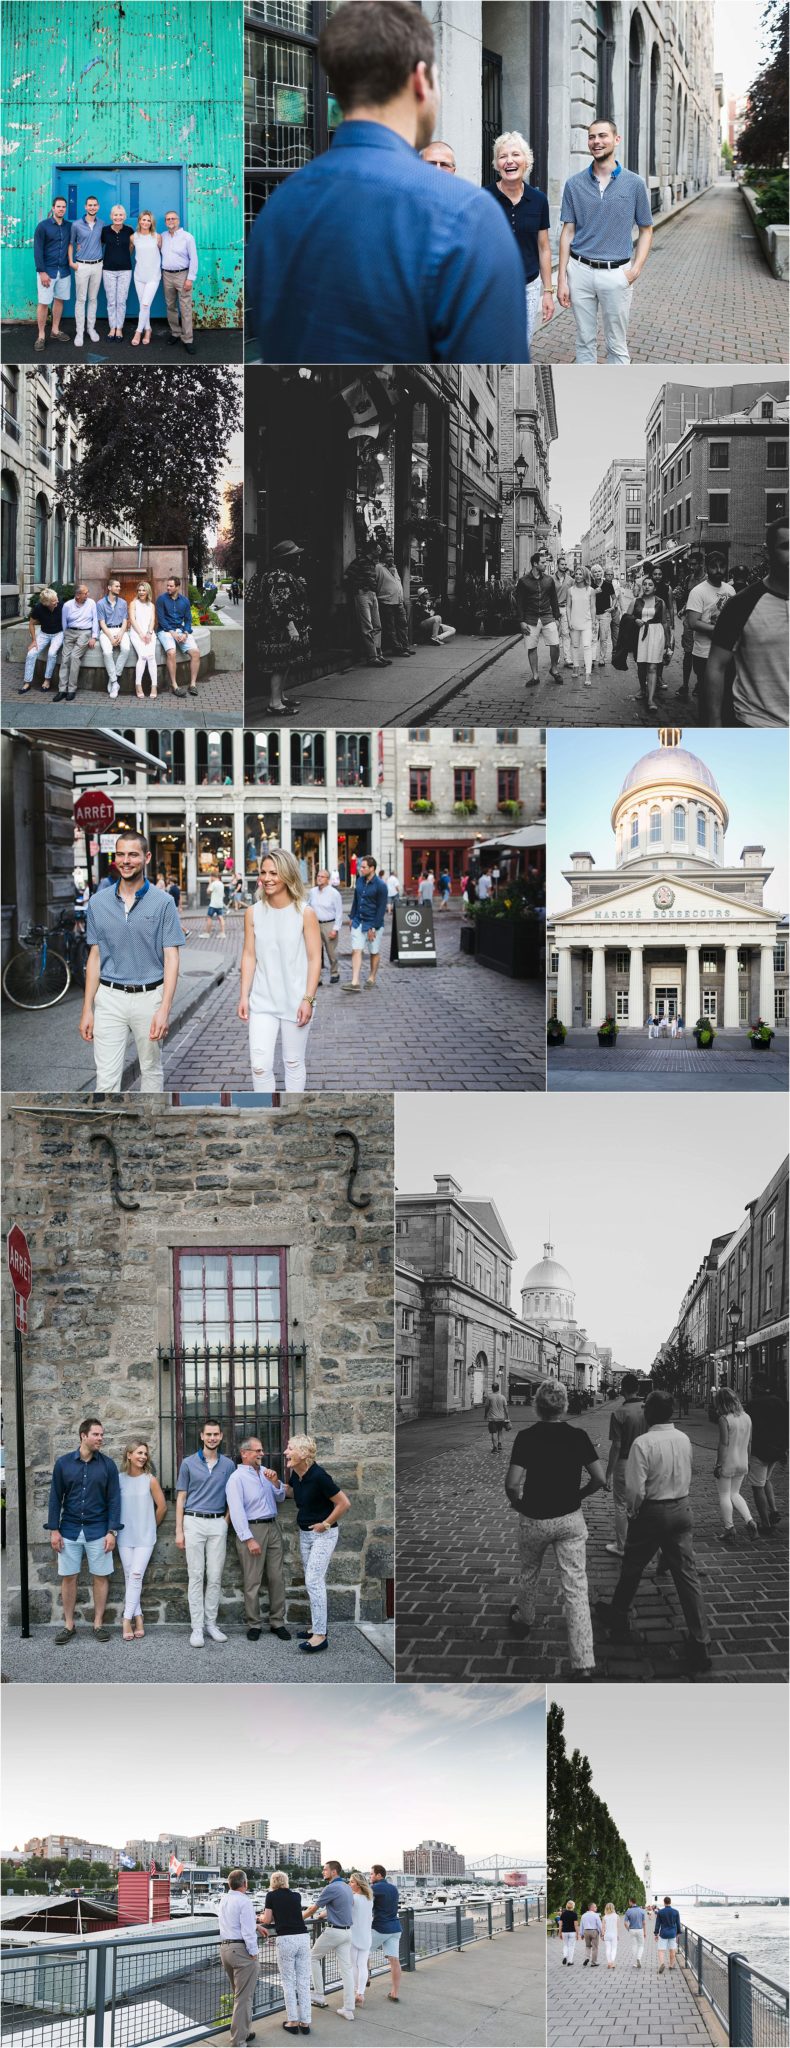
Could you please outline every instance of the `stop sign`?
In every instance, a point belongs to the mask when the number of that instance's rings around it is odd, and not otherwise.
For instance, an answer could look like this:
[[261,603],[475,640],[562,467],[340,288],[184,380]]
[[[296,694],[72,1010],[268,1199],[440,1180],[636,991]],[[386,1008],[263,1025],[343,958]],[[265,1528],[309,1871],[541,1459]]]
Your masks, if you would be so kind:
[[26,1300],[30,1297],[32,1286],[32,1264],[28,1242],[24,1233],[19,1226],[14,1225],[8,1234],[7,1243],[7,1261],[15,1292]]
[[115,808],[112,799],[102,792],[90,790],[80,795],[74,807],[74,820],[76,824],[85,828],[94,827],[107,832],[112,826],[115,818]]

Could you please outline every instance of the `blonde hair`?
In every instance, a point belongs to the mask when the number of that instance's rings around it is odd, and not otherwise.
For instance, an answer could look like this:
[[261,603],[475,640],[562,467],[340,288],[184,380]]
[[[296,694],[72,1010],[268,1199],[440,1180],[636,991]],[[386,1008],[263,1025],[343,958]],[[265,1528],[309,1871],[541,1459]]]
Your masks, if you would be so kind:
[[136,596],[140,595],[141,591],[145,593],[146,601],[151,601],[152,597],[152,591],[151,586],[146,580],[141,580],[136,587]]
[[272,1872],[269,1883],[269,1889],[289,1888],[290,1884],[289,1877],[287,1873],[281,1870],[276,1870]]
[[124,1450],[121,1466],[121,1470],[126,1473],[130,1473],[130,1458],[133,1451],[144,1445],[146,1452],[146,1460],[145,1473],[149,1475],[153,1473],[154,1469],[151,1458],[149,1445],[147,1440],[140,1435],[127,1440]]
[[39,601],[44,601],[48,600],[58,603],[57,592],[52,588],[44,585],[39,592]]
[[351,1871],[349,1878],[349,1884],[355,1884],[363,1896],[368,1900],[372,1900],[373,1896],[372,1889],[369,1882],[363,1875],[356,1871]]
[[494,141],[492,158],[493,170],[497,170],[499,156],[506,145],[516,147],[525,156],[526,178],[530,176],[534,163],[534,155],[524,136],[518,131],[505,131]]
[[141,223],[147,219],[151,225],[151,235],[155,237],[157,232],[154,214],[150,210],[146,209],[139,213],[137,217],[136,232],[141,232]]
[[317,1460],[317,1446],[315,1440],[307,1434],[295,1434],[288,1439],[289,1446],[300,1458],[306,1457],[311,1464]]
[[262,875],[262,870],[266,861],[270,861],[275,867],[280,881],[299,910],[306,902],[306,892],[298,864],[292,853],[278,847],[270,849],[262,855],[259,865],[259,875]]
[[609,1901],[604,1907],[604,1915],[608,1914],[609,1912],[616,1913],[616,1909],[613,1902]]

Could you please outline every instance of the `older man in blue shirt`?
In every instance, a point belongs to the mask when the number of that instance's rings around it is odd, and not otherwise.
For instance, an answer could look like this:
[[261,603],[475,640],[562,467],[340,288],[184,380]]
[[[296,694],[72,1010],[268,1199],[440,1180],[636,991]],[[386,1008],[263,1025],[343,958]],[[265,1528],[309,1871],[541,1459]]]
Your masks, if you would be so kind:
[[59,1646],[74,1640],[76,1599],[80,1565],[85,1556],[92,1579],[94,1610],[93,1633],[100,1641],[108,1641],[110,1632],[103,1621],[118,1529],[122,1526],[119,1472],[114,1462],[103,1453],[104,1430],[99,1418],[88,1417],[80,1424],[78,1450],[59,1456],[53,1469],[46,1524],[52,1549],[57,1555],[64,1623],[54,1639]]
[[529,361],[522,270],[512,235],[492,197],[456,177],[440,177],[417,154],[431,140],[439,105],[433,33],[423,12],[407,0],[346,0],[322,29],[318,53],[345,118],[329,150],[293,174],[268,201],[254,225],[248,248],[247,295],[264,360],[275,363]]
[[103,274],[102,222],[100,216],[98,199],[92,195],[86,198],[84,215],[73,222],[69,255],[69,263],[75,274],[75,347],[82,348],[86,321],[89,337],[94,342],[100,341],[96,325],[98,296]]
[[263,1446],[258,1437],[250,1436],[240,1446],[241,1462],[228,1481],[226,1499],[242,1573],[244,1596],[244,1615],[248,1640],[257,1641],[261,1633],[260,1594],[264,1574],[268,1590],[270,1631],[282,1640],[291,1640],[290,1632],[285,1625],[285,1590],[283,1541],[277,1518],[277,1507],[286,1497],[285,1485],[262,1470]]
[[48,309],[52,307],[51,340],[59,339],[63,308],[70,296],[71,282],[69,255],[71,224],[66,218],[67,202],[65,198],[55,197],[49,215],[37,224],[34,236],[34,259],[37,276],[37,336],[34,346],[35,353],[44,352]]
[[192,287],[198,272],[198,253],[194,237],[181,226],[178,213],[171,209],[165,216],[165,229],[161,243],[162,276],[169,332],[168,338],[171,346],[182,343],[187,353],[194,353]]
[[183,694],[176,682],[177,649],[181,648],[190,655],[190,694],[196,695],[200,660],[198,644],[194,634],[191,605],[187,596],[182,592],[180,578],[171,575],[167,580],[166,587],[156,599],[157,636],[165,654],[167,672],[172,693],[179,696]]
[[93,1044],[96,1063],[96,1092],[120,1093],[129,1036],[133,1036],[139,1062],[141,1092],[159,1093],[163,1091],[162,1044],[167,1031],[178,978],[179,949],[186,941],[171,894],[151,886],[145,875],[150,856],[147,840],[140,834],[129,832],[118,835],[114,859],[120,878],[114,887],[99,889],[89,900],[85,930],[90,948],[79,1028],[84,1042]]
[[62,610],[63,640],[57,695],[71,700],[76,697],[82,656],[88,648],[94,648],[100,635],[96,605],[89,595],[86,583],[80,583],[76,588],[74,597],[65,601]]
[[[634,284],[646,262],[653,236],[651,198],[643,179],[622,167],[615,156],[619,139],[614,122],[598,119],[588,130],[588,146],[592,160],[587,170],[568,179],[563,192],[557,294],[559,305],[573,309],[577,335],[576,362],[597,363],[597,321],[600,308],[608,363],[629,364],[627,338]],[[637,244],[633,246],[633,227],[638,229]]]

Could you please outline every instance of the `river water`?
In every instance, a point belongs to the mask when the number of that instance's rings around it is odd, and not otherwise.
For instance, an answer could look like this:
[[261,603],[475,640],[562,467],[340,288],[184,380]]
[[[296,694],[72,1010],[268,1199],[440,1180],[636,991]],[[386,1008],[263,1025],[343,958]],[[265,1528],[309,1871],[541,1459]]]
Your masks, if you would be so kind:
[[752,1965],[783,1986],[790,1985],[788,1950],[790,1919],[787,1906],[758,1907],[752,1906],[733,1907],[729,1906],[705,1907],[681,1903],[678,1910],[684,1923],[728,1953],[734,1951],[742,1953]]

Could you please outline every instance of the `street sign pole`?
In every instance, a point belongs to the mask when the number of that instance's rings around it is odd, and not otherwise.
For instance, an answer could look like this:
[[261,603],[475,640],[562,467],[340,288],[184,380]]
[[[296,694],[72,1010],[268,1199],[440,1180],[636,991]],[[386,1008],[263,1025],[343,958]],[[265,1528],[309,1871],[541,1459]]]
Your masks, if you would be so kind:
[[29,1582],[27,1524],[25,1433],[22,1335],[19,1325],[20,1317],[16,1313],[14,1338],[15,1350],[15,1386],[18,1518],[20,1561],[20,1590],[21,1636],[26,1639],[30,1637]]

